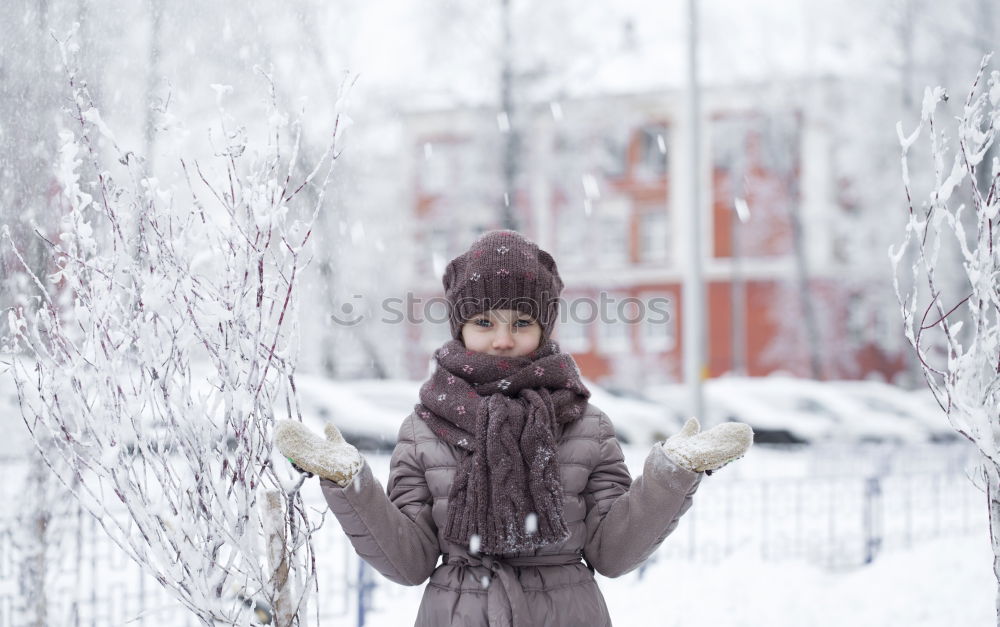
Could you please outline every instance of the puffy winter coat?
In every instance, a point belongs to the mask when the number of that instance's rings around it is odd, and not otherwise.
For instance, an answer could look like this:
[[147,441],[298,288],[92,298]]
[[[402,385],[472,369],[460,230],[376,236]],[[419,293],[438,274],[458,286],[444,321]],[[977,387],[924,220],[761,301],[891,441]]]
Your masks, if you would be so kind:
[[656,445],[646,459],[643,475],[631,480],[610,419],[590,404],[583,418],[566,425],[558,440],[557,457],[564,494],[564,516],[571,533],[566,541],[530,552],[506,556],[470,555],[469,547],[452,543],[443,538],[450,489],[460,451],[438,438],[424,422],[412,414],[403,421],[392,457],[387,495],[366,464],[346,489],[325,479],[321,483],[326,499],[360,556],[390,580],[405,585],[420,585],[429,578],[416,619],[416,627],[469,626],[610,626],[608,610],[588,564],[603,576],[618,577],[638,567],[677,525],[679,517],[689,508],[701,475],[676,466]]

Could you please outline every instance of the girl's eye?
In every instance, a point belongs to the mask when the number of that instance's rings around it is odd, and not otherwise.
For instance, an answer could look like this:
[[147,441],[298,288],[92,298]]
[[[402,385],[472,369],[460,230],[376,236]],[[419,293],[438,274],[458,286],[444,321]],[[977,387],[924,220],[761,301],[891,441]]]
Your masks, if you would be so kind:
[[515,326],[522,328],[528,327],[533,324],[533,320],[529,319],[520,319],[516,321]]
[[480,318],[474,321],[474,325],[481,327],[487,327],[491,324],[489,320]]

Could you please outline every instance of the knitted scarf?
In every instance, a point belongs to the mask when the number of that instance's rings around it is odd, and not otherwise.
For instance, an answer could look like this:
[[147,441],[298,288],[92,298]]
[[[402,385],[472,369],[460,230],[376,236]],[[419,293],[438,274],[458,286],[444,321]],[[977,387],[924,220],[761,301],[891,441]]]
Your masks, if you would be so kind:
[[441,439],[465,452],[459,463],[449,496],[445,539],[473,549],[486,554],[511,554],[566,540],[570,533],[563,517],[563,493],[555,455],[556,441],[565,424],[581,418],[590,394],[581,381],[578,369],[571,355],[560,352],[557,343],[547,339],[535,352],[523,357],[501,357],[470,351],[458,340],[450,340],[433,354],[438,366],[428,381],[422,386],[416,412]]

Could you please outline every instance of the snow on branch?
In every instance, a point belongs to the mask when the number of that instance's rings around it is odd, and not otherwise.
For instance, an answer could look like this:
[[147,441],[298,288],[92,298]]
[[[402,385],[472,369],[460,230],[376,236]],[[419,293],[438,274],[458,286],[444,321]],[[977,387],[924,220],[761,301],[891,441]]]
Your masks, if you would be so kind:
[[[298,492],[301,481],[286,464],[272,464],[272,429],[276,410],[284,417],[300,417],[294,379],[298,340],[296,284],[308,262],[307,244],[337,157],[338,124],[321,159],[306,170],[297,163],[301,122],[278,110],[270,77],[261,71],[267,91],[267,136],[255,145],[224,107],[227,89],[218,89],[219,129],[211,134],[215,156],[208,164],[181,158],[177,185],[163,185],[145,169],[144,159],[122,147],[100,115],[75,68],[74,45],[70,39],[59,42],[71,87],[70,128],[61,132],[57,172],[65,212],[58,241],[49,241],[57,263],[48,276],[32,275],[36,307],[8,310],[6,345],[16,355],[14,371],[23,418],[47,464],[121,549],[150,573],[204,624],[248,624],[255,610],[272,613],[277,625],[305,625],[316,572],[311,540],[315,527]],[[301,190],[315,188],[311,203]]]
[[[1000,302],[996,281],[1000,250],[995,250],[997,207],[997,159],[992,159],[988,190],[977,187],[978,170],[988,165],[981,162],[994,142],[1000,110],[1000,72],[986,73],[990,56],[985,57],[964,104],[962,115],[956,120],[957,148],[950,149],[946,132],[935,127],[937,106],[948,97],[942,88],[926,89],[919,126],[907,136],[900,123],[896,126],[902,148],[901,163],[910,214],[903,243],[889,251],[894,271],[894,286],[902,312],[906,337],[915,349],[929,387],[956,430],[975,443],[990,460],[1000,461],[994,430],[1000,428]],[[907,165],[911,147],[926,130],[929,140],[934,176],[928,197],[919,208],[914,206]],[[963,293],[948,297],[937,273],[948,258],[942,256],[942,245],[956,247],[962,263]],[[908,290],[900,286],[903,277],[913,285]],[[913,262],[910,268],[902,268],[904,258]],[[966,198],[971,207],[964,203],[956,203],[956,198]]]
[[[948,97],[941,88],[925,90],[920,124],[909,136],[904,133],[901,123],[896,126],[902,148],[902,171],[910,214],[902,244],[888,250],[894,271],[894,289],[901,308],[906,336],[915,350],[927,384],[955,430],[976,445],[982,456],[981,474],[987,496],[994,557],[994,574],[1000,584],[1000,361],[1000,247],[997,242],[999,161],[994,157],[987,160],[996,139],[1000,118],[1000,71],[987,72],[990,55],[985,56],[955,124],[957,147],[950,150],[946,132],[935,127],[937,106]],[[926,129],[928,135],[934,176],[927,199],[915,209],[908,165],[910,149]],[[948,289],[940,276],[960,264],[959,290]],[[998,587],[997,614],[1000,625],[1000,591]],[[941,254],[949,246],[956,254]]]

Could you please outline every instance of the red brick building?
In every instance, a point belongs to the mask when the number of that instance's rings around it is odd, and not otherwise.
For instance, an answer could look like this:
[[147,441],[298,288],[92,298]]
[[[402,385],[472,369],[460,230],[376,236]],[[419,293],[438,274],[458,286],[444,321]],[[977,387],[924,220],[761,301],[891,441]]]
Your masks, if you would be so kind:
[[[677,208],[682,201],[678,182],[691,174],[680,145],[680,92],[615,96],[547,103],[519,113],[520,169],[516,192],[510,199],[521,230],[554,254],[564,278],[566,303],[556,337],[576,358],[586,376],[623,389],[682,378],[682,289],[685,234]],[[816,367],[827,378],[891,377],[902,368],[898,350],[879,348],[869,339],[888,322],[854,309],[854,287],[840,276],[835,244],[824,230],[837,206],[825,143],[831,141],[807,104],[792,101],[765,113],[756,109],[744,90],[715,90],[704,97],[703,162],[697,166],[704,184],[702,249],[708,311],[707,376],[739,371],[756,377],[778,370],[809,377]],[[467,108],[416,112],[408,115],[406,127],[416,244],[415,275],[428,298],[441,293],[438,278],[447,260],[464,249],[481,230],[499,227],[500,157],[504,130],[492,110]],[[604,321],[590,313],[603,296],[609,309],[628,297],[644,304],[669,301],[667,322],[622,322],[622,311]],[[423,373],[428,353],[447,334],[443,325],[422,324],[411,327],[413,375]],[[811,306],[817,340],[811,342],[804,316]],[[744,208],[744,220],[737,219],[739,204]]]

